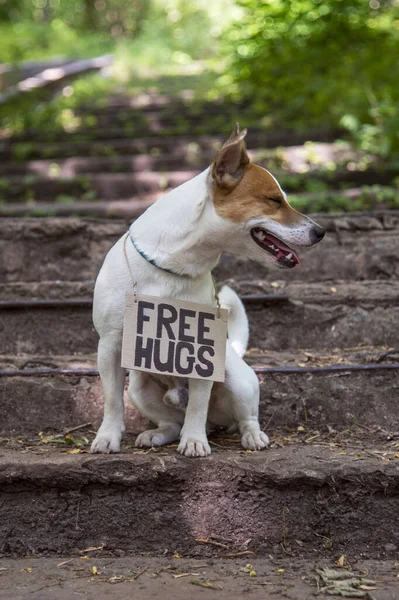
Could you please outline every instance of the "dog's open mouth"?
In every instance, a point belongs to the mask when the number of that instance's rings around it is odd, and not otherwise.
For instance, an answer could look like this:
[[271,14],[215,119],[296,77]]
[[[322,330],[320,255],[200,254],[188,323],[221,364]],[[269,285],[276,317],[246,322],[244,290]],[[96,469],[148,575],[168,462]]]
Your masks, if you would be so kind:
[[292,268],[299,264],[299,258],[296,253],[278,238],[261,228],[257,227],[250,230],[250,232],[253,239],[260,247],[275,257],[278,266],[288,268]]

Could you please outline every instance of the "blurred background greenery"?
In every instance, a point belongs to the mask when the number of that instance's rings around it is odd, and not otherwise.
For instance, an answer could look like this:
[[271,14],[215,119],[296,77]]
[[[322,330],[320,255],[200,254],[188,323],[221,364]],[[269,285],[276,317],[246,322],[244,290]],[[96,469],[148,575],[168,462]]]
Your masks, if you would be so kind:
[[[163,135],[214,133],[226,135],[237,117],[242,125],[266,132],[296,132],[333,131],[359,153],[357,163],[347,159],[348,168],[366,170],[369,166],[396,170],[399,164],[399,0],[218,0],[212,3],[207,0],[0,0],[0,62],[16,67],[25,61],[63,57],[80,59],[112,53],[114,60],[110,67],[75,77],[70,85],[4,97],[0,106],[0,134],[2,138],[38,131],[49,140],[56,139],[58,132],[86,132],[98,125],[94,110],[105,106],[111,96],[133,97],[145,90],[176,97],[188,88],[197,103],[222,102],[226,104],[226,117],[209,115],[207,124],[174,120],[173,130],[164,129]],[[14,159],[24,160],[31,157],[32,143],[26,140],[13,147]],[[125,123],[126,134],[132,135],[146,127],[138,115],[135,124]],[[10,90],[5,73],[0,76],[0,92]],[[323,160],[308,146],[306,150],[315,164]],[[388,202],[397,203],[396,188],[391,186]],[[336,165],[332,161],[319,167],[327,171],[336,169]],[[397,179],[390,177],[389,182],[397,186]],[[85,114],[79,116],[80,106],[85,108]],[[311,192],[324,191],[317,186]]]
[[[399,124],[397,107],[399,98],[399,0],[221,0],[211,3],[206,0],[0,0],[0,62],[15,64],[21,61],[57,56],[86,57],[111,52],[117,55],[111,76],[106,82],[99,76],[88,76],[75,90],[75,96],[61,105],[75,106],[82,98],[95,97],[120,84],[136,89],[137,75],[165,73],[197,63],[197,69],[208,73],[197,91],[210,98],[221,94],[248,101],[254,113],[265,116],[264,125],[305,130],[314,127],[339,126],[348,131],[360,148],[389,157],[399,151]],[[25,122],[8,113],[10,126],[23,127]]]
[[[74,97],[62,101],[59,110],[99,96],[121,84],[135,91],[139,75],[149,77],[160,73],[169,74],[194,65],[205,76],[199,80],[197,94],[210,98],[222,95],[247,101],[256,116],[264,116],[264,126],[304,131],[316,127],[343,127],[361,149],[392,157],[399,152],[399,124],[397,107],[399,98],[399,0],[221,0],[211,3],[206,0],[0,0],[0,61],[15,64],[21,61],[57,56],[86,57],[112,52],[116,57],[111,76],[106,81],[98,75],[87,76],[74,88]],[[27,126],[26,120],[8,112],[8,126],[15,128]]]

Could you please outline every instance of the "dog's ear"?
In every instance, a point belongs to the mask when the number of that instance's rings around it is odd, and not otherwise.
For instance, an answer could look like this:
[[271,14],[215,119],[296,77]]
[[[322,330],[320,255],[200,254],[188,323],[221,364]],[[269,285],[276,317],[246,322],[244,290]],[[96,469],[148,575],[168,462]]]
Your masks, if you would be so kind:
[[241,131],[238,122],[231,135],[219,152],[212,166],[212,176],[219,186],[227,188],[235,186],[241,178],[243,174],[245,166],[251,161],[247,154],[244,139],[247,133],[246,129]]

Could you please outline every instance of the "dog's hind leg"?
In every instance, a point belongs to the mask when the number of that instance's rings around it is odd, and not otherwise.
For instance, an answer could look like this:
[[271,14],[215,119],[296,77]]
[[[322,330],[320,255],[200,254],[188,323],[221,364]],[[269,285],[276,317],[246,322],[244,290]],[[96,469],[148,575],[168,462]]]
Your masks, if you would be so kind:
[[100,338],[98,349],[98,367],[103,387],[104,397],[104,418],[91,447],[91,453],[116,453],[120,451],[120,442],[125,429],[124,422],[124,409],[123,396],[126,371],[120,366],[121,362],[121,333],[116,333]]
[[143,416],[147,417],[158,428],[148,430],[141,433],[136,439],[135,444],[138,447],[145,447],[160,446],[171,443],[179,438],[180,433],[184,418],[184,412],[166,404],[163,399],[165,392],[148,374],[136,371],[131,371],[128,391],[130,400]]
[[268,446],[269,440],[267,435],[261,431],[258,418],[259,406],[259,382],[254,370],[241,359],[232,347],[228,345],[227,351],[225,388],[231,392],[230,400],[231,404],[232,418],[237,422],[241,437],[241,444],[245,449],[254,450],[261,450]]

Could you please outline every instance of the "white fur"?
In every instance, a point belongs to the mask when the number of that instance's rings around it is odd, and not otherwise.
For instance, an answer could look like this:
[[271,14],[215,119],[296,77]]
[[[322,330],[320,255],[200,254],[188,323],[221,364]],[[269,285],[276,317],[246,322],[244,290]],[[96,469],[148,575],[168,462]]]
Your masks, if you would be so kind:
[[[128,238],[126,246],[129,263],[137,283],[138,293],[215,305],[213,285],[210,272],[217,263],[223,250],[265,262],[276,260],[252,240],[248,230],[255,225],[251,222],[237,224],[219,217],[213,205],[210,181],[210,170],[208,169],[174,190],[151,206],[130,228],[136,244],[160,266],[172,270],[180,275],[169,274],[152,265],[139,254]],[[167,444],[181,437],[177,451],[187,456],[207,456],[210,452],[205,429],[215,426],[239,427],[244,448],[259,450],[267,446],[268,438],[260,429],[258,420],[259,384],[255,372],[242,360],[248,341],[248,324],[243,306],[237,296],[230,288],[224,287],[221,293],[221,301],[230,311],[229,339],[226,360],[226,380],[224,384],[192,379],[188,380],[188,404],[180,405],[178,397],[170,388],[177,387],[171,378],[151,375],[137,371],[130,371],[129,394],[131,400],[141,413],[157,425],[156,429],[144,432],[137,438],[136,445],[147,446]],[[121,366],[121,347],[125,293],[132,290],[132,283],[123,252],[124,235],[108,253],[95,285],[93,313],[94,324],[99,334],[98,365],[104,391],[104,419],[91,448],[92,452],[119,452],[121,439],[124,431],[123,408],[123,394],[125,371]],[[309,230],[314,223],[304,216],[297,231],[265,219],[261,221],[261,225],[285,240],[305,244],[309,243]],[[183,379],[178,385],[186,385]]]

